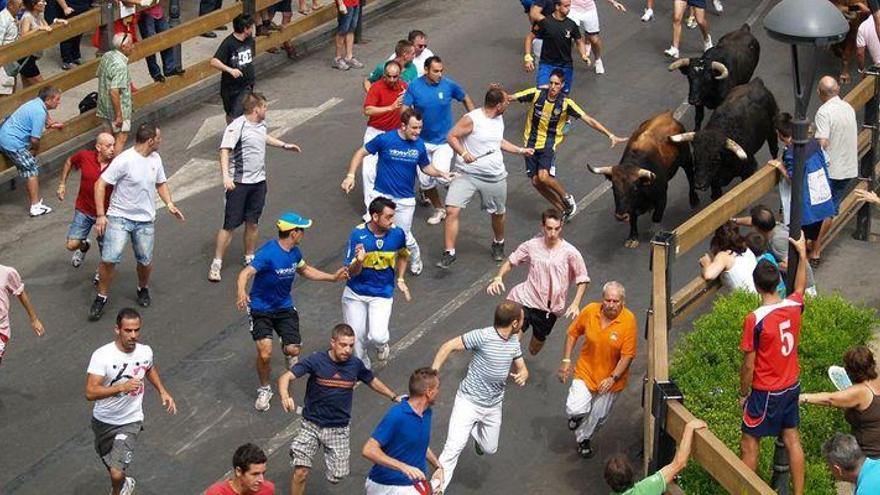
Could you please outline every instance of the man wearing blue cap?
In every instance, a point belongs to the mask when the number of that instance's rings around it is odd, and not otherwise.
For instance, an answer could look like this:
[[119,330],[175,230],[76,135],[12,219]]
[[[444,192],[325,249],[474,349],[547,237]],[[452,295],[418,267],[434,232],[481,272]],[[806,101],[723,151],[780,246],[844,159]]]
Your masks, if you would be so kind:
[[[348,279],[348,269],[343,267],[331,274],[317,269],[305,263],[298,245],[304,236],[304,231],[312,225],[312,220],[288,211],[277,220],[278,239],[269,241],[259,248],[252,262],[239,273],[237,285],[237,306],[240,311],[248,311],[250,319],[250,330],[256,345],[257,355],[256,365],[260,384],[255,406],[258,411],[269,410],[272,395],[270,380],[273,330],[280,338],[289,369],[298,361],[301,344],[298,314],[290,291],[297,273],[309,280],[332,282]],[[252,276],[255,280],[248,295],[247,283]]]

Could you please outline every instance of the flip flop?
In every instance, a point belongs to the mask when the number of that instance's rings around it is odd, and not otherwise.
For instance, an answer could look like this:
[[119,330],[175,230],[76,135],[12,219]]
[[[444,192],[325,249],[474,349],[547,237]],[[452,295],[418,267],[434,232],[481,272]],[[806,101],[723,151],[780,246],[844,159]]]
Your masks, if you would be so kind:
[[809,258],[809,263],[811,267],[815,268],[821,265],[822,261],[822,258]]
[[306,16],[310,14],[310,11],[308,10],[298,10],[298,13],[304,16]]

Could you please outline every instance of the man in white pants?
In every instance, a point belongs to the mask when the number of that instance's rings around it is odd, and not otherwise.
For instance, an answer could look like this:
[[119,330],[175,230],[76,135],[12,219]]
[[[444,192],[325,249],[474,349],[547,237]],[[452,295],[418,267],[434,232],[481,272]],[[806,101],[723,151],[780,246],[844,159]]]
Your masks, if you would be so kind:
[[585,341],[580,351],[566,403],[569,429],[574,431],[578,445],[577,452],[586,459],[593,456],[590,440],[600,426],[604,424],[618,393],[626,387],[630,365],[636,354],[637,341],[635,316],[625,307],[625,289],[619,282],[611,281],[603,286],[601,303],[595,302],[587,305],[569,328],[561,365],[558,372],[559,380],[565,383],[571,375],[571,354],[579,337],[584,335]]
[[[511,376],[518,385],[524,386],[529,374],[520,348],[519,335],[525,315],[521,305],[507,299],[497,306],[494,315],[494,326],[474,330],[450,340],[443,344],[435,356],[432,367],[438,371],[452,352],[468,350],[474,354],[465,377],[458,389],[450,419],[446,442],[439,459],[443,471],[442,488],[444,492],[451,480],[460,455],[471,435],[475,441],[475,449],[478,455],[493,454],[497,450],[502,418],[502,405],[507,377]],[[516,371],[510,373],[512,364]]]
[[[371,220],[367,223],[358,225],[350,235],[345,261],[350,276],[342,297],[343,320],[355,331],[354,355],[363,361],[367,368],[372,368],[365,345],[369,342],[376,346],[379,362],[385,362],[390,355],[388,326],[391,313],[395,284],[407,301],[412,300],[404,278],[409,255],[406,245],[406,235],[400,227],[394,226],[395,204],[387,198],[379,196],[370,203]],[[395,271],[398,275],[395,283]]]
[[492,258],[497,262],[504,261],[504,228],[507,192],[506,171],[501,150],[527,156],[534,153],[533,149],[518,147],[505,140],[503,114],[508,105],[507,95],[499,85],[491,85],[486,94],[483,107],[471,111],[462,117],[448,133],[448,144],[461,159],[456,160],[455,169],[459,175],[450,184],[446,199],[445,249],[437,266],[441,268],[449,268],[456,259],[455,243],[458,235],[460,212],[471,200],[475,193],[480,193],[481,207],[490,214],[492,229],[494,235],[491,247]]
[[[595,0],[572,0],[571,8],[567,17],[575,22],[579,28],[583,29],[586,35],[588,46],[588,50],[591,50],[594,58],[594,69],[596,74],[604,74],[605,70],[601,55],[600,25],[598,15],[598,11]],[[625,6],[621,3],[615,0],[608,0],[611,5],[617,10],[621,12],[626,12]]]
[[341,184],[342,191],[349,193],[355,186],[355,173],[367,155],[375,154],[379,156],[375,186],[370,200],[380,196],[391,199],[396,205],[395,221],[398,226],[402,228],[406,235],[406,244],[410,254],[410,272],[414,275],[419,275],[423,267],[418,244],[412,232],[412,221],[415,208],[414,186],[418,168],[430,176],[451,180],[452,176],[449,172],[439,170],[430,163],[424,141],[419,137],[423,126],[422,117],[417,110],[410,108],[402,112],[400,126],[397,130],[387,132],[378,136],[356,151],[350,162],[347,174]]

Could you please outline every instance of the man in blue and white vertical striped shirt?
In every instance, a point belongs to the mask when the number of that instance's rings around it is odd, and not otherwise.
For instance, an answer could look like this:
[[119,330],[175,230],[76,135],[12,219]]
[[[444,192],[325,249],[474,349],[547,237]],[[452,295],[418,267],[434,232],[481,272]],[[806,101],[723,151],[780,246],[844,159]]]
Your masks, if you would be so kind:
[[466,376],[459,386],[450,419],[446,443],[439,459],[444,475],[442,488],[444,492],[451,480],[458,458],[468,441],[468,436],[473,436],[477,455],[492,454],[497,450],[502,416],[502,404],[507,379],[510,375],[518,385],[523,386],[528,378],[528,373],[521,349],[519,338],[524,318],[523,308],[520,304],[507,300],[496,306],[493,326],[474,330],[452,339],[443,344],[435,357],[432,368],[439,370],[452,352],[467,350],[473,353]]

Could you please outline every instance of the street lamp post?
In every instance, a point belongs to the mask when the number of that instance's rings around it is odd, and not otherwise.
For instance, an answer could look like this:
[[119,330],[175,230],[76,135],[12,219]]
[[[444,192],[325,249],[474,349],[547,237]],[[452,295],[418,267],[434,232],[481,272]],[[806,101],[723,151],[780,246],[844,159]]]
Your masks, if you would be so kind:
[[[849,25],[839,10],[829,0],[783,0],[772,9],[764,19],[764,27],[770,37],[791,46],[791,51],[795,106],[793,137],[794,153],[794,172],[791,181],[791,194],[789,222],[790,235],[796,239],[800,239],[803,202],[803,188],[805,161],[805,147],[808,141],[809,122],[806,114],[815,81],[817,66],[816,48],[842,41],[849,30]],[[788,456],[780,437],[776,442],[774,457],[774,472],[771,486],[781,495],[788,495],[789,475]],[[788,249],[787,287],[792,287],[800,258],[794,249]],[[798,56],[799,46],[809,53],[810,61],[803,68]]]

